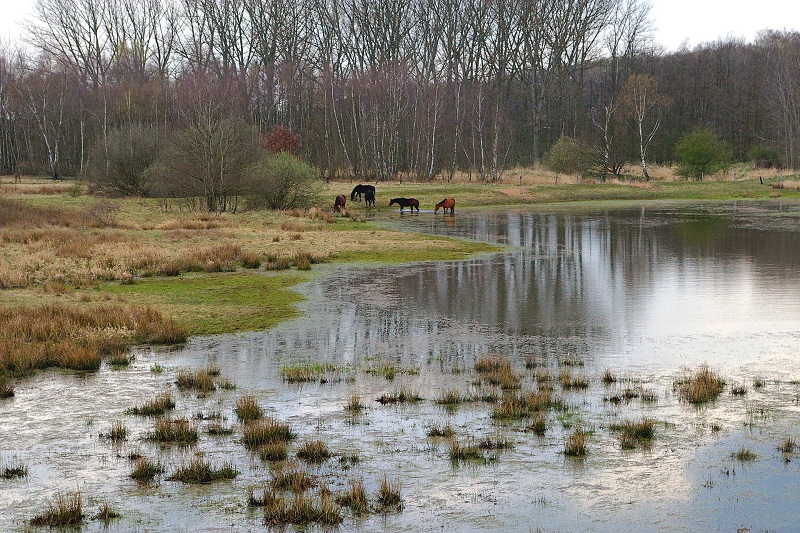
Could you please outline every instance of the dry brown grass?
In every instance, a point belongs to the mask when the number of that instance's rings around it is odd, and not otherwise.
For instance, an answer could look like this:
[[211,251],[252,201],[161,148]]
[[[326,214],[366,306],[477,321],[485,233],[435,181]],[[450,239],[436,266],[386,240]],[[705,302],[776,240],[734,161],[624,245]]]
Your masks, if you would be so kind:
[[562,400],[555,398],[551,390],[546,389],[535,392],[509,393],[504,394],[500,404],[495,407],[491,414],[492,418],[503,420],[515,420],[529,418],[549,409],[555,407],[562,405]]
[[185,332],[170,319],[166,319],[156,310],[145,307],[104,304],[79,308],[58,304],[34,307],[0,308],[0,374],[25,374],[35,370],[53,366],[81,370],[94,370],[99,368],[101,358],[122,352],[137,343],[154,344],[180,343],[186,340]]
[[569,457],[583,457],[587,455],[588,451],[588,433],[581,428],[577,428],[570,434],[566,437],[564,445],[564,454]]
[[680,399],[689,403],[698,404],[704,403],[716,399],[723,390],[725,383],[723,379],[706,365],[704,365],[693,374],[681,378],[675,381],[673,388],[677,390]]

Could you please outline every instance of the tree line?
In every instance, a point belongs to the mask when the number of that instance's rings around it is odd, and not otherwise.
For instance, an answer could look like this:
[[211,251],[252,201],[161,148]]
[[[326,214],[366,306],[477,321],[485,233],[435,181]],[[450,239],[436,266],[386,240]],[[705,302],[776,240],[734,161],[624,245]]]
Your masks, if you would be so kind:
[[0,168],[5,172],[80,175],[102,181],[121,194],[178,194],[191,189],[199,169],[181,167],[180,162],[205,161],[205,173],[224,180],[256,162],[265,136],[277,126],[298,136],[300,154],[325,177],[366,180],[450,178],[460,171],[477,180],[496,181],[512,166],[536,164],[563,138],[579,141],[593,153],[594,171],[602,175],[618,174],[625,162],[639,162],[646,178],[648,161],[671,162],[681,137],[701,126],[728,143],[736,159],[797,169],[800,159],[800,33],[763,31],[753,44],[730,38],[666,54],[653,40],[648,2],[637,0],[36,0],[33,17],[26,24],[26,46],[0,49]]

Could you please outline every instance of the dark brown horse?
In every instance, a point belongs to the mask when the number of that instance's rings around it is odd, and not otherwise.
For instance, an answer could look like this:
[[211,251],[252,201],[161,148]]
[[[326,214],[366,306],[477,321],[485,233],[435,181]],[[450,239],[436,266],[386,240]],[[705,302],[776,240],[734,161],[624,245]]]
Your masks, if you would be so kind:
[[414,198],[394,198],[390,200],[389,206],[396,204],[400,206],[400,211],[403,211],[404,207],[410,207],[412,213],[415,207],[418,212],[419,210],[419,201]]
[[437,213],[440,208],[444,208],[444,212],[446,215],[449,209],[451,214],[454,214],[455,201],[454,198],[445,198],[440,202],[436,204],[434,212]]
[[340,194],[335,198],[335,202],[333,207],[333,211],[336,212],[341,212],[344,210],[345,206],[347,200],[345,195]]

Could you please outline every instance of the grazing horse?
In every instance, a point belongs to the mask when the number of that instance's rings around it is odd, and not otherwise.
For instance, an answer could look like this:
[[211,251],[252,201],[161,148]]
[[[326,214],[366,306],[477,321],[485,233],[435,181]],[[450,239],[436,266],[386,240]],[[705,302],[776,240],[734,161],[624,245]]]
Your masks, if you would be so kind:
[[414,198],[394,198],[390,200],[389,206],[396,204],[400,206],[400,211],[403,211],[404,207],[410,207],[412,213],[415,207],[418,212],[419,210],[419,201]]
[[333,211],[336,212],[341,212],[344,210],[346,202],[346,196],[341,194],[335,198],[335,202],[333,207]]
[[367,190],[364,194],[365,203],[366,207],[375,206],[375,193],[374,188],[371,190]]
[[438,213],[439,208],[443,208],[445,214],[447,214],[449,208],[451,214],[454,214],[455,201],[454,198],[445,198],[440,202],[435,205],[434,213]]
[[355,202],[356,198],[360,203],[361,199],[361,195],[367,193],[367,191],[371,191],[374,199],[375,191],[375,187],[372,185],[366,185],[360,184],[355,186],[351,193],[350,200]]

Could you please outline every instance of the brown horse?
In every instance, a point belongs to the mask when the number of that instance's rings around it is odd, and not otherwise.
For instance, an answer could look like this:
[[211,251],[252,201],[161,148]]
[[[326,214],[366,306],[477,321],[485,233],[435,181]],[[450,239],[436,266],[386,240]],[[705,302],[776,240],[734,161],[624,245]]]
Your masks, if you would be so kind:
[[446,215],[449,209],[451,214],[454,214],[455,201],[454,198],[445,198],[440,202],[436,204],[434,212],[437,213],[439,208],[443,208]]
[[335,202],[333,207],[333,211],[336,212],[343,212],[347,200],[345,195],[340,194],[335,198]]
[[390,200],[389,206],[396,204],[400,206],[400,211],[403,211],[404,207],[410,207],[412,213],[415,207],[418,212],[419,210],[419,201],[414,198],[394,198]]

